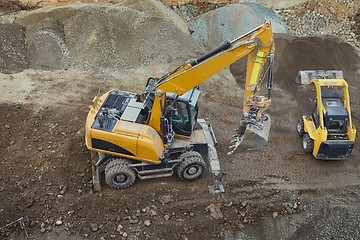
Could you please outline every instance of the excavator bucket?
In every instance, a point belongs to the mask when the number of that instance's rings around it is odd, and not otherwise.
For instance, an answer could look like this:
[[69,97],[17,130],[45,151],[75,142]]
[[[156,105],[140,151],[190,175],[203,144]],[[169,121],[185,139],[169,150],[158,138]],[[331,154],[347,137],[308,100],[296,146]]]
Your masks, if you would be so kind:
[[343,73],[342,71],[334,70],[302,70],[301,72],[300,70],[296,79],[295,82],[299,84],[304,85],[310,84],[312,79],[334,79],[343,78]]
[[236,151],[240,152],[247,151],[252,151],[259,150],[264,147],[267,143],[269,135],[270,129],[271,119],[267,114],[267,120],[262,121],[261,123],[254,121],[242,121],[240,126],[235,132],[234,138],[231,142],[230,150],[228,156]]

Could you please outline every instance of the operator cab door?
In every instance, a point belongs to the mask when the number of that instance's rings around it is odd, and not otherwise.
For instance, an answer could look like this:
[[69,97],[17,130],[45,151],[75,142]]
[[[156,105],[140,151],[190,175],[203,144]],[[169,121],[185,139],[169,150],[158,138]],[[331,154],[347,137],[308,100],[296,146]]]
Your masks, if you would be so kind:
[[197,120],[198,114],[198,106],[197,102],[200,92],[198,88],[194,88],[183,95],[176,98],[176,95],[170,94],[172,95],[167,95],[167,106],[171,106],[174,110],[170,120],[172,124],[172,128],[176,135],[187,137],[190,137],[193,131],[196,127]]

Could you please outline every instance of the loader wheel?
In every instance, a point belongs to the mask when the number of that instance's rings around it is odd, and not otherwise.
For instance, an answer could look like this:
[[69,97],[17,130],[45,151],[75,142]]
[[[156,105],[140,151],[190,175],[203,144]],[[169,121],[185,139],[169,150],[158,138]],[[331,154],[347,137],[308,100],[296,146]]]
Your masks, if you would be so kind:
[[110,187],[118,189],[124,189],[129,187],[134,183],[136,176],[134,170],[133,170],[128,167],[129,163],[126,159],[115,159],[110,162],[106,165],[105,172],[105,178],[106,182]]
[[313,152],[314,142],[306,132],[303,136],[303,149],[305,153],[311,153]]
[[179,178],[184,181],[189,181],[194,180],[200,178],[203,174],[205,170],[206,164],[201,155],[201,154],[195,151],[190,151],[185,153],[184,153],[178,158],[182,159],[182,161],[178,166],[178,170],[177,168]]
[[305,133],[304,126],[304,122],[302,118],[298,120],[297,123],[296,129],[299,136],[302,137],[303,137],[303,136]]

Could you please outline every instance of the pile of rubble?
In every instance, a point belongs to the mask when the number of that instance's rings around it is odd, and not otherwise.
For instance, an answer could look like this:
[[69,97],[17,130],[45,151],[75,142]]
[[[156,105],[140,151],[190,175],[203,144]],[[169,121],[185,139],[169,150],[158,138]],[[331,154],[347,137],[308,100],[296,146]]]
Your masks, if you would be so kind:
[[357,0],[320,0],[318,1],[310,1],[285,9],[277,9],[276,12],[283,16],[285,22],[287,23],[290,33],[299,36],[311,36],[330,35],[337,36],[343,40],[348,42],[360,48],[360,2]]

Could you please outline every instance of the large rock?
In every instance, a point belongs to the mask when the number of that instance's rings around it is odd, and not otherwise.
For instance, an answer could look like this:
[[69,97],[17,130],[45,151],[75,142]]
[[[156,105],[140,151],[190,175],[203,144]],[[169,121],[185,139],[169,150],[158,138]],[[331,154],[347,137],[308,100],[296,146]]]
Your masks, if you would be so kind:
[[17,24],[0,24],[0,71],[5,72],[12,72],[21,71],[28,66],[26,55],[26,47],[25,45],[26,41],[25,28]]
[[193,39],[210,47],[213,47],[218,45],[226,40],[231,40],[249,31],[262,24],[265,20],[269,20],[272,22],[273,32],[278,33],[286,33],[287,29],[286,25],[282,19],[281,16],[273,12],[269,9],[261,6],[255,3],[239,3],[226,6],[204,14],[189,22],[189,28]]
[[28,59],[31,68],[40,69],[58,69],[65,68],[69,67],[69,51],[65,41],[63,26],[60,22],[51,18],[47,18],[43,20],[38,22],[31,25],[27,29],[27,39]]

